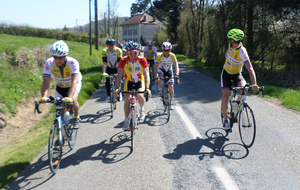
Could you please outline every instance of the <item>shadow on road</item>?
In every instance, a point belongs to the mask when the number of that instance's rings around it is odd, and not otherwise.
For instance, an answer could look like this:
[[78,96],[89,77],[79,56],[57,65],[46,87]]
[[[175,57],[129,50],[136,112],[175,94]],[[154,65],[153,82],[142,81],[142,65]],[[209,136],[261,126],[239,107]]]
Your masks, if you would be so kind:
[[[215,156],[224,156],[228,158],[229,159],[242,159],[248,156],[249,152],[247,148],[246,148],[241,144],[235,143],[231,143],[224,145],[226,141],[230,141],[229,140],[225,131],[221,128],[214,128],[209,130],[205,133],[207,138],[203,139],[200,139],[200,138],[187,141],[182,144],[178,144],[176,148],[174,149],[172,153],[166,154],[163,157],[167,159],[179,159],[184,155],[199,155],[199,159],[200,161],[204,159],[204,157],[209,156],[207,157],[212,158]],[[211,152],[205,152],[200,150],[203,148],[204,145],[212,150]]]

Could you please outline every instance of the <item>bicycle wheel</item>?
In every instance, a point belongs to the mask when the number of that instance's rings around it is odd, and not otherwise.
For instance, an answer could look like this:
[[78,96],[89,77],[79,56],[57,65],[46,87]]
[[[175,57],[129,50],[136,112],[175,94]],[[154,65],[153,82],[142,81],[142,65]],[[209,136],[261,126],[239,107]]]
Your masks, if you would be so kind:
[[50,169],[52,172],[52,173],[56,174],[60,167],[62,155],[62,147],[63,146],[59,145],[58,139],[59,141],[58,129],[58,125],[57,120],[52,126],[50,131],[48,145],[48,157],[50,168]]
[[[233,116],[232,103],[230,100],[228,103],[228,108],[227,119],[230,124],[231,129],[232,127],[234,122],[233,121]],[[224,118],[223,113],[221,108],[221,119],[223,127],[224,127],[225,123],[224,125]]]
[[238,123],[239,127],[239,132],[241,140],[244,146],[248,148],[252,146],[254,142],[256,133],[256,127],[255,120],[252,109],[246,104],[244,104],[242,109],[239,115],[239,119]]
[[135,126],[134,121],[136,121],[136,117],[135,119],[136,115],[135,110],[133,107],[131,110],[130,128],[131,134],[131,150],[133,151],[134,146],[134,142]]
[[170,95],[169,90],[167,90],[167,121],[169,121],[170,117],[170,105],[171,107]]
[[115,109],[115,95],[114,90],[115,89],[111,88],[110,95],[110,99],[111,113],[111,118],[113,118],[113,113]]
[[168,100],[167,93],[168,93],[166,88],[164,86],[163,88],[163,97],[162,98],[163,100],[164,112],[168,111],[167,110]]

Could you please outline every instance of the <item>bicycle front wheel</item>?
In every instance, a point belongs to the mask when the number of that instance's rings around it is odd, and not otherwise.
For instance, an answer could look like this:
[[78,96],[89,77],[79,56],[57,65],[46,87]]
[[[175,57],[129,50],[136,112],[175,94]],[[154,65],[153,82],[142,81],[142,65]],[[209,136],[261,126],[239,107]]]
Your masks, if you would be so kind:
[[68,144],[71,150],[74,149],[77,141],[77,134],[78,130],[77,129],[73,129],[73,126],[72,128],[68,129],[67,130],[69,141],[68,139]]
[[50,169],[52,172],[52,173],[56,174],[60,167],[62,155],[62,147],[59,143],[58,127],[58,123],[56,121],[52,126],[50,131],[48,145],[48,157]]
[[247,105],[243,105],[243,107],[241,111],[240,111],[238,124],[239,126],[239,132],[241,140],[244,146],[248,148],[252,146],[254,142],[256,134],[256,127],[254,115],[252,109]]
[[113,118],[113,113],[116,108],[116,100],[115,95],[114,88],[111,88],[110,96],[110,100],[111,112],[111,118]]
[[170,119],[170,115],[171,103],[169,90],[167,90],[167,121],[171,120]]
[[134,142],[135,126],[136,116],[135,109],[131,109],[131,116],[130,123],[131,139],[131,150],[133,151],[134,146]]

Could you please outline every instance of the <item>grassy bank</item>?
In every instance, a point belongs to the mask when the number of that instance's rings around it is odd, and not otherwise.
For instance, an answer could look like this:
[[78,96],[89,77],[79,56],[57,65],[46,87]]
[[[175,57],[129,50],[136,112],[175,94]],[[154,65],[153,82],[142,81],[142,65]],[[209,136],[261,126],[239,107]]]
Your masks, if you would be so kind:
[[[1,112],[10,112],[13,114],[17,114],[16,106],[21,102],[31,97],[40,93],[42,81],[43,66],[35,60],[34,54],[31,51],[37,47],[48,47],[45,49],[49,49],[49,45],[57,40],[18,36],[0,35],[0,52],[2,58],[0,62],[0,87],[1,91],[0,100],[2,106],[1,108]],[[52,122],[54,114],[53,111],[56,110],[52,107],[52,111],[45,117],[43,121],[39,123],[25,135],[14,141],[7,146],[0,149],[0,189],[6,188],[21,171],[40,154],[47,144],[49,132]],[[66,41],[70,50],[69,56],[76,58],[80,64],[80,70],[83,76],[82,87],[78,100],[81,106],[92,94],[99,86],[100,80],[100,73],[102,70],[102,58],[101,60],[102,47],[100,47],[98,51],[93,48],[93,54],[91,57],[88,44]],[[26,50],[29,56],[33,56],[32,61],[24,62],[20,65],[18,63],[13,66],[16,57],[18,57],[17,52],[20,50]],[[14,55],[4,61],[2,52],[6,52],[6,56],[10,53]]]
[[[296,102],[300,102],[300,89],[295,89],[280,87],[276,86],[276,85],[269,82],[265,81],[261,78],[257,77],[259,87],[260,86],[265,86],[264,97],[271,98],[275,98],[279,100],[283,106],[297,111],[300,111],[300,105]],[[178,61],[182,62],[191,67],[204,69],[208,70],[213,73],[216,79],[220,80],[220,76],[221,70],[223,68],[217,68],[209,67],[203,62],[193,59],[188,59],[186,56],[179,54],[176,55]],[[251,81],[245,68],[244,67],[245,74],[243,74],[246,80],[251,83]]]

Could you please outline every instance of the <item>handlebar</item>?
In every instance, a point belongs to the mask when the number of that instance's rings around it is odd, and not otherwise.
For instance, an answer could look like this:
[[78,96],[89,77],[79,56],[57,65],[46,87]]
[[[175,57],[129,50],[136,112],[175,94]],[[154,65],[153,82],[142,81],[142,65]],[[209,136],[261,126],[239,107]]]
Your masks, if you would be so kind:
[[[58,97],[55,99],[54,97],[50,96],[49,95],[49,100],[44,103],[53,103],[57,105],[60,105],[64,103],[64,99],[62,99]],[[35,104],[34,115],[36,112],[36,110],[39,114],[43,112],[39,110],[39,108],[40,102],[36,101],[34,101]],[[66,104],[72,105],[73,103],[74,102],[69,102]]]
[[133,90],[131,91],[121,91],[118,93],[125,93],[123,94],[127,93],[131,93],[129,94],[134,95],[140,93],[145,93],[146,92],[146,97],[145,95],[146,101],[147,103],[149,99],[148,96],[148,92],[147,91],[137,91]]
[[[249,89],[252,90],[252,88],[248,82],[245,86],[241,87],[231,87],[232,91],[236,94],[238,90],[240,90],[245,91]],[[264,87],[263,85],[262,87],[258,87],[259,92],[260,91],[258,95],[258,96],[262,95],[263,97]]]

